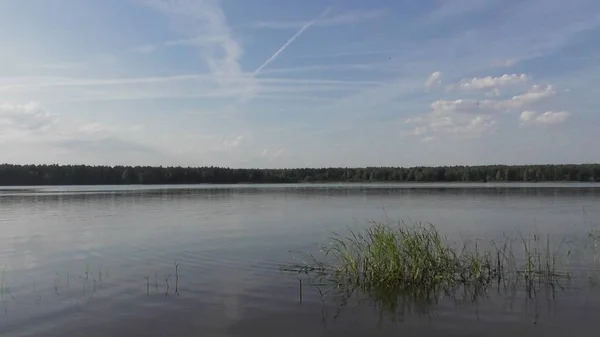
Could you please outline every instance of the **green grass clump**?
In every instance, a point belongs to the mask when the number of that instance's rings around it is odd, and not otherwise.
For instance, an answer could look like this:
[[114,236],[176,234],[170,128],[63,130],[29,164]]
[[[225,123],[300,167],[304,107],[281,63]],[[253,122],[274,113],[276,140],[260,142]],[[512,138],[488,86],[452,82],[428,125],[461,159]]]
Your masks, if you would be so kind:
[[[519,231],[514,238],[504,236],[501,241],[476,241],[451,242],[431,224],[382,223],[370,222],[366,229],[358,231],[349,230],[346,235],[334,234],[329,244],[323,247],[321,260],[310,254],[307,262],[280,267],[283,271],[304,273],[309,279],[304,284],[316,287],[322,298],[326,293],[343,308],[351,299],[360,301],[367,300],[384,312],[399,314],[414,310],[426,313],[443,298],[451,299],[456,303],[471,303],[490,296],[513,298],[520,293],[530,300],[542,293],[555,299],[555,291],[574,286],[580,279],[571,279],[574,271],[584,272],[589,254],[586,249],[580,251],[581,245],[587,243],[579,238],[554,242],[550,237],[533,234],[525,235]],[[598,237],[591,235],[595,269]],[[590,275],[590,281],[596,280]]]
[[484,289],[487,285],[510,281],[534,284],[550,284],[563,275],[557,271],[558,253],[551,251],[551,242],[548,236],[545,241],[535,235],[531,238],[520,235],[520,254],[516,254],[512,240],[506,239],[502,246],[491,241],[488,250],[481,250],[477,242],[466,242],[461,245],[452,244],[432,225],[415,224],[409,225],[402,223],[395,225],[372,222],[364,231],[351,231],[345,236],[334,233],[330,245],[324,247],[325,261],[318,261],[311,255],[312,262],[282,267],[283,271],[294,271],[308,274],[317,273],[321,279],[325,276],[336,284],[377,293],[387,293],[416,294],[446,292],[459,288]]
[[333,238],[332,245],[325,250],[327,255],[331,256],[334,262],[332,266],[333,271],[340,281],[344,281],[367,288],[405,288],[415,286],[426,288],[455,283],[460,274],[463,262],[452,247],[448,245],[433,226],[426,226],[416,225],[412,227],[402,226],[395,228],[374,222],[370,227],[362,232],[356,232],[350,231],[350,236],[344,237],[337,235]]

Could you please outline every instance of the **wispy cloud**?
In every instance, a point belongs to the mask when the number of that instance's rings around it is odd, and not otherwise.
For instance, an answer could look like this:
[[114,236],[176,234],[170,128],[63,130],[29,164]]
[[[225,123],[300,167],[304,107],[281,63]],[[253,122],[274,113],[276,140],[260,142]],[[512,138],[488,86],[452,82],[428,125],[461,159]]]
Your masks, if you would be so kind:
[[[313,19],[313,20],[303,24],[299,30],[282,46],[268,59],[260,66],[254,71],[254,75],[260,74],[260,71],[276,59],[289,45],[305,31],[316,22],[317,19]],[[331,11],[331,7],[329,7],[318,17],[320,18],[324,17]]]
[[[84,68],[89,65],[84,62],[64,62],[62,63],[52,63],[30,64],[13,64],[9,67],[14,68],[34,69],[55,70],[67,70],[80,69]],[[4,66],[0,65],[0,69]]]
[[431,89],[435,87],[439,86],[443,83],[441,78],[442,76],[441,72],[437,71],[433,73],[427,78],[427,79],[424,85],[426,89]]
[[260,74],[267,74],[290,73],[298,72],[319,71],[323,70],[330,71],[343,71],[352,70],[361,71],[386,70],[392,68],[389,63],[383,62],[375,62],[371,63],[335,64],[317,64],[305,66],[292,67],[286,68],[277,68],[263,69]]
[[239,135],[233,139],[225,139],[223,142],[223,146],[228,149],[232,149],[237,147],[240,146],[244,138],[243,135]]
[[243,49],[233,36],[231,29],[227,22],[225,14],[217,1],[177,1],[147,0],[145,3],[173,17],[173,21],[177,22],[178,26],[185,27],[183,34],[194,37],[203,37],[199,39],[192,39],[184,40],[187,44],[197,48],[203,60],[215,76],[215,80],[222,86],[241,85],[244,89],[246,95],[256,90],[252,77],[243,71],[240,61],[243,53]]
[[389,49],[391,50],[359,50],[342,52],[323,54],[315,54],[299,55],[295,58],[304,59],[315,59],[338,58],[359,56],[380,55],[384,54],[393,55],[405,52],[405,50],[395,50]]
[[281,156],[284,153],[285,149],[283,148],[278,149],[273,155],[273,158],[277,158]]
[[520,59],[514,58],[510,58],[506,59],[502,59],[493,61],[492,64],[494,67],[498,67],[509,68],[514,66],[518,64],[519,60]]
[[[331,26],[351,24],[355,24],[379,18],[387,13],[382,8],[377,10],[372,10],[361,12],[349,12],[341,13],[325,18],[314,20],[313,24],[316,26]],[[252,25],[258,28],[281,29],[298,29],[305,26],[309,22],[297,21],[285,22],[279,21],[261,21]]]
[[521,126],[526,126],[535,125],[539,126],[544,125],[556,125],[564,123],[568,120],[572,113],[566,111],[562,111],[556,112],[548,111],[540,114],[540,113],[534,111],[526,110],[521,113],[520,118]]
[[57,120],[57,116],[50,113],[35,102],[31,102],[24,104],[20,104],[0,103],[0,130],[4,133],[10,133],[13,131],[35,131],[44,129],[55,123]]
[[490,91],[485,93],[485,96],[488,97],[496,97],[501,95],[501,92],[499,88],[495,88]]
[[[62,78],[48,77],[0,79],[0,95],[8,97],[18,95],[17,100],[23,100],[35,94],[36,99],[47,103],[58,102],[88,102],[95,101],[136,100],[201,98],[222,99],[236,99],[246,95],[245,80],[238,82],[238,78],[225,78],[233,84],[223,88],[213,79],[214,74],[183,74],[174,76],[156,77],[124,78]],[[339,92],[351,92],[383,82],[372,80],[344,80],[324,78],[297,77],[293,78],[281,77],[274,78],[262,77],[255,80],[256,84],[260,86],[260,91],[253,93],[253,97],[281,100],[287,98],[299,100],[321,101],[332,98],[326,93]]]
[[426,25],[430,25],[439,23],[483,9],[498,1],[450,1],[440,2],[438,7],[427,15],[422,24]]
[[147,45],[143,45],[137,46],[131,49],[131,51],[144,54],[148,54],[154,52],[157,48],[157,46],[156,45],[148,44]]
[[0,80],[0,91],[6,91],[31,88],[54,87],[68,87],[91,86],[107,86],[116,85],[139,84],[167,82],[173,82],[193,80],[209,80],[213,78],[205,74],[183,74],[179,75],[158,77],[121,78],[75,78],[53,77],[36,77],[11,78],[9,82],[2,83]]

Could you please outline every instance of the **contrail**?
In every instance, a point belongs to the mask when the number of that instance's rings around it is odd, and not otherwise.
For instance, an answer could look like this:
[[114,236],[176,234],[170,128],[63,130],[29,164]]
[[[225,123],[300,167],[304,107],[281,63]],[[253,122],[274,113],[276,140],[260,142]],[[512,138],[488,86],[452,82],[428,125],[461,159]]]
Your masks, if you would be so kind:
[[328,7],[318,18],[314,19],[307,23],[302,26],[298,32],[294,35],[280,48],[268,59],[259,67],[254,71],[254,75],[256,75],[264,68],[273,61],[297,38],[306,30],[314,24],[318,19],[323,17],[327,15],[331,11],[332,7]]

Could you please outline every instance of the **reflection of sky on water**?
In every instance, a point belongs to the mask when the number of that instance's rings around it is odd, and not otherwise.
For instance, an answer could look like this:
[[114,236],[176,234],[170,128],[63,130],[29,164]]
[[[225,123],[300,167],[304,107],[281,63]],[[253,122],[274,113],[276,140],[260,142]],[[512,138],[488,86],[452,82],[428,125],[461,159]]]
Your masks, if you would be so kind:
[[[6,281],[18,301],[10,302],[12,313],[2,320],[14,324],[20,319],[45,313],[53,320],[66,322],[66,312],[92,304],[112,308],[102,313],[127,314],[146,310],[142,301],[146,294],[145,275],[149,275],[151,296],[160,305],[182,305],[179,301],[193,300],[196,306],[204,306],[219,311],[213,323],[222,327],[244,324],[245,319],[288,306],[286,299],[295,295],[295,279],[286,281],[284,289],[271,284],[280,277],[277,266],[294,258],[292,251],[317,251],[320,244],[326,244],[331,233],[364,226],[367,220],[395,220],[432,222],[449,237],[492,238],[512,233],[518,228],[524,232],[535,230],[557,236],[583,234],[600,219],[600,188],[502,188],[486,189],[476,185],[418,189],[416,185],[399,189],[384,185],[344,187],[320,184],[316,189],[303,184],[299,188],[251,186],[189,188],[183,185],[173,190],[146,187],[116,187],[108,192],[101,187],[86,187],[86,194],[76,194],[78,187],[50,187],[42,193],[4,191],[0,196],[0,268],[6,269]],[[165,278],[170,273],[170,292],[174,291],[174,264],[180,263],[180,296],[164,300]],[[51,297],[58,278],[63,294],[69,272],[71,297]],[[82,276],[86,274],[109,273],[101,282],[95,277],[97,289],[94,293],[92,278],[85,285]],[[44,293],[41,305],[33,305],[37,293]],[[155,277],[160,285],[154,290]]]

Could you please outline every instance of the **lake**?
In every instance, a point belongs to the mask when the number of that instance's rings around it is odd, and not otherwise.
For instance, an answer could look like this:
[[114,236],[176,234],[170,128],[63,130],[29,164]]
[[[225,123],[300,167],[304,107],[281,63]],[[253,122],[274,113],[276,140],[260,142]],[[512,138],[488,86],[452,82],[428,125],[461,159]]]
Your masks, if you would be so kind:
[[[0,188],[0,259],[1,283],[0,336],[396,336],[401,335],[466,336],[596,336],[600,326],[600,302],[594,241],[588,236],[600,227],[600,184],[379,184],[269,185],[93,186]],[[565,281],[555,287],[537,287],[534,296],[517,284],[511,292],[490,290],[476,296],[438,298],[425,308],[409,301],[396,313],[387,312],[368,298],[353,297],[345,301],[334,296],[334,291],[301,281],[303,275],[279,271],[281,265],[294,261],[302,253],[318,254],[322,245],[327,244],[333,232],[342,233],[367,226],[367,220],[433,223],[450,241],[477,240],[484,243],[521,233],[548,236],[572,261],[573,271]]]

